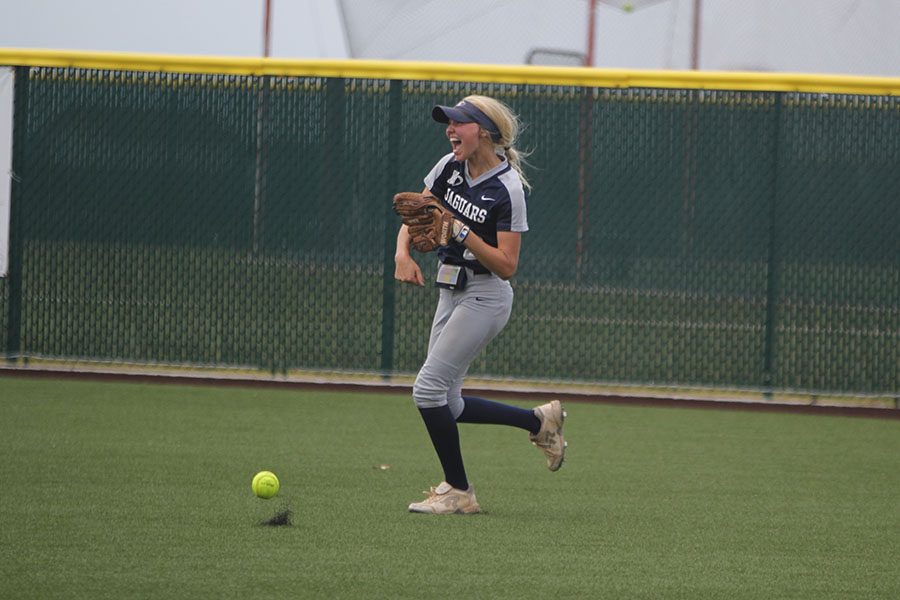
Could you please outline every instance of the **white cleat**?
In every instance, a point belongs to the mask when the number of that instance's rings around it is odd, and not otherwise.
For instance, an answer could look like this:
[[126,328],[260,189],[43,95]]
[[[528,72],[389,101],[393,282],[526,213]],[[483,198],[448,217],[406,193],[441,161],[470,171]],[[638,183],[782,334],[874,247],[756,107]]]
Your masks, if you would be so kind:
[[565,452],[568,445],[563,436],[563,424],[567,414],[562,408],[561,404],[558,400],[554,400],[549,403],[540,406],[534,409],[535,414],[541,422],[541,430],[536,434],[529,434],[530,441],[544,453],[547,458],[547,465],[549,470],[556,471],[562,466],[565,456]]
[[408,508],[409,512],[436,514],[473,514],[481,512],[474,493],[474,489],[471,485],[467,491],[451,487],[447,482],[441,482],[437,487],[431,487],[429,491],[423,492],[428,497],[423,501],[410,504]]

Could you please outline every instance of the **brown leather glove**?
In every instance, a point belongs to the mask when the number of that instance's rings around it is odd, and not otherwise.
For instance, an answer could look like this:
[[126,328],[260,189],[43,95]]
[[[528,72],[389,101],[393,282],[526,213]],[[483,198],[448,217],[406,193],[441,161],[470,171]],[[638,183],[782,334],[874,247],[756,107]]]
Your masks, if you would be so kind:
[[402,192],[395,195],[393,201],[393,210],[400,216],[403,223],[407,225],[413,248],[420,252],[430,252],[442,246],[448,245],[452,233],[453,217],[451,212],[444,208],[439,200],[431,195],[413,192]]

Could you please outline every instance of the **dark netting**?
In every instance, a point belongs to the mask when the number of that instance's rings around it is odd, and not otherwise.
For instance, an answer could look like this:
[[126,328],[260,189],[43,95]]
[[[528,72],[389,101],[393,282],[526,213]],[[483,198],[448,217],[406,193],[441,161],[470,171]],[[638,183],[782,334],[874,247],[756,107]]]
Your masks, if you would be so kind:
[[[511,105],[527,125],[519,147],[530,151],[529,233],[525,234],[512,319],[503,334],[474,362],[469,374],[536,379],[891,393],[900,391],[900,99],[879,96],[663,89],[610,89],[481,83],[149,73],[79,69],[19,68],[16,78],[11,272],[0,284],[0,331],[5,352],[12,358],[33,356],[135,363],[246,366],[280,372],[299,369],[413,373],[424,358],[436,291],[393,283],[393,253],[398,221],[389,208],[393,192],[423,189],[422,178],[448,147],[429,110],[475,92],[491,95]],[[435,273],[434,255],[418,257],[428,277]]]

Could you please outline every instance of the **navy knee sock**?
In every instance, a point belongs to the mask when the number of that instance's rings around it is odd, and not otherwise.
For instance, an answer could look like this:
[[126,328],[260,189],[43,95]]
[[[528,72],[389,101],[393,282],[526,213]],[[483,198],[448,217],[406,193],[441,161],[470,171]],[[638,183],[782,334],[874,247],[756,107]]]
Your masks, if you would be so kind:
[[532,410],[517,407],[474,397],[464,397],[464,409],[456,422],[508,425],[521,428],[535,434],[540,430],[541,422]]
[[457,426],[448,405],[434,408],[419,409],[443,469],[446,482],[455,488],[465,490],[469,487],[463,463]]

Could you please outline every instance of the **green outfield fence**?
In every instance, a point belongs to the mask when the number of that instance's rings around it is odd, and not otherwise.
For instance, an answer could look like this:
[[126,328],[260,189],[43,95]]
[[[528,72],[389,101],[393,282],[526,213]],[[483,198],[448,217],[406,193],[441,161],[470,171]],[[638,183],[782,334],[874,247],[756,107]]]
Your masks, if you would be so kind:
[[[37,357],[130,363],[256,367],[278,374],[299,369],[392,374],[414,373],[423,359],[437,291],[396,284],[392,278],[397,219],[389,208],[395,191],[422,189],[422,177],[448,149],[441,126],[430,120],[430,107],[474,93],[490,94],[511,105],[527,125],[519,146],[531,150],[529,224],[514,285],[517,299],[509,326],[472,366],[470,375],[529,379],[890,394],[900,394],[900,79],[650,72],[341,61],[288,61],[0,51],[0,63],[16,66],[9,276],[0,282],[0,343],[9,360]],[[434,274],[433,256],[418,256],[428,275]]]

